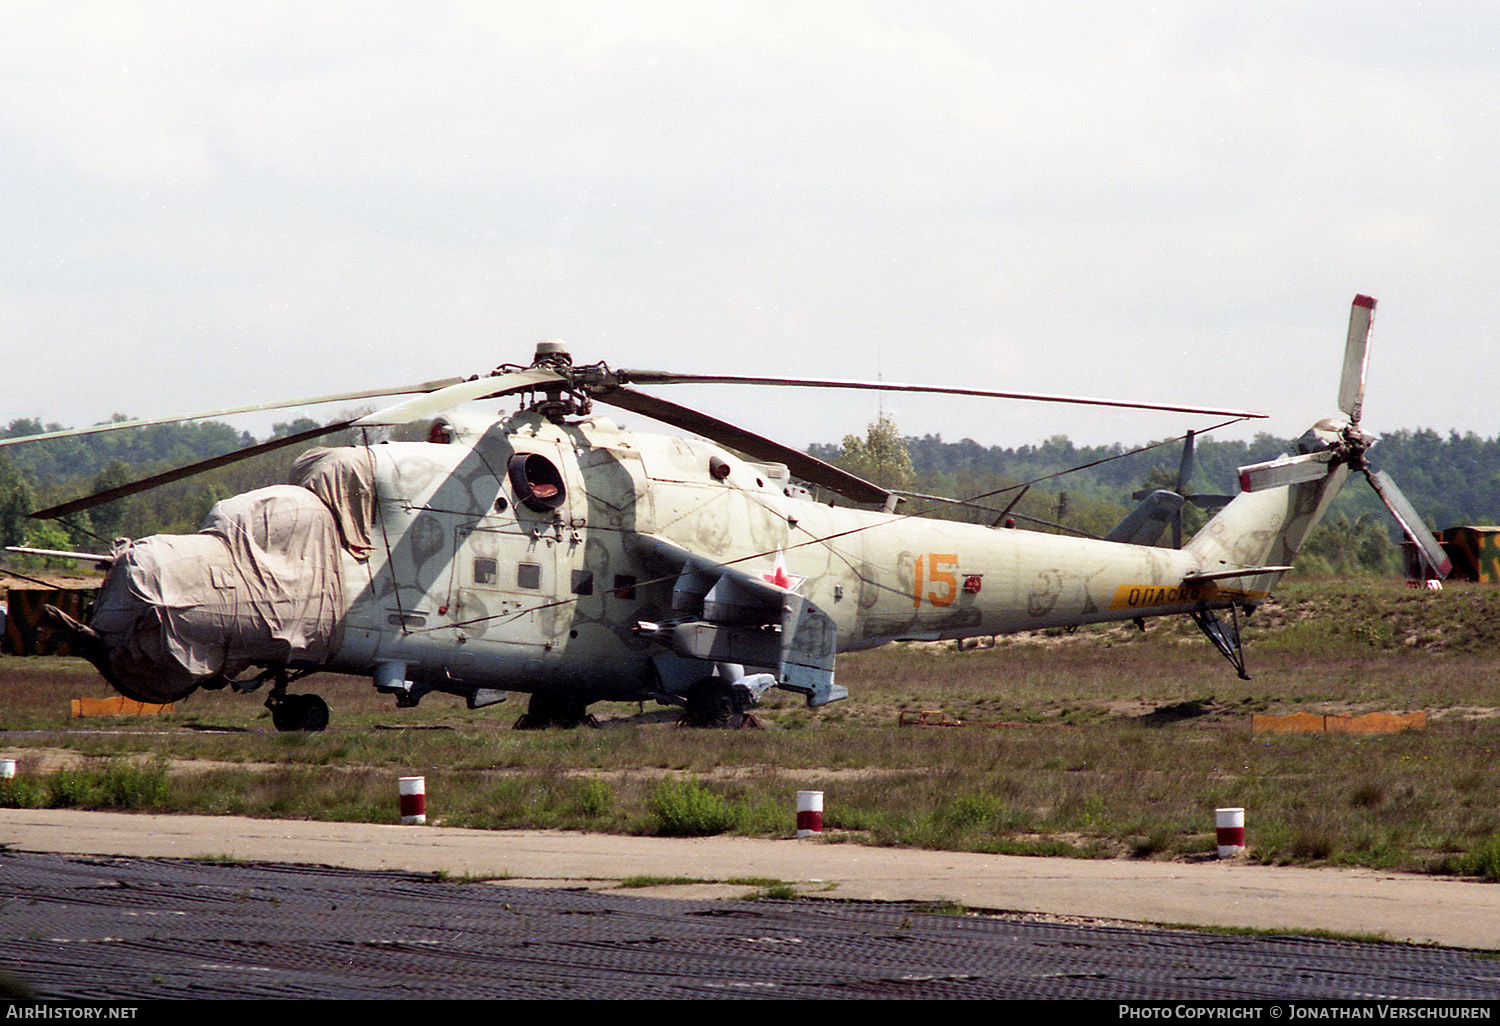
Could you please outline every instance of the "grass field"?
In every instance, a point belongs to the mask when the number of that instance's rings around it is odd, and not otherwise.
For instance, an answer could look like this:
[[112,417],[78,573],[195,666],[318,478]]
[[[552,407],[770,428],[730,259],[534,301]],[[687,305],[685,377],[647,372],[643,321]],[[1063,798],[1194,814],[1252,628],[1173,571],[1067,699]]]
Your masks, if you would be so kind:
[[[333,706],[333,725],[323,735],[277,734],[258,697],[199,692],[162,719],[69,720],[69,699],[111,694],[89,667],[71,660],[0,657],[0,748],[21,762],[16,780],[0,784],[0,805],[87,807],[389,822],[396,818],[395,777],[425,775],[429,821],[480,828],[550,827],[621,833],[789,835],[797,790],[823,790],[829,840],[1025,854],[1188,859],[1212,856],[1215,807],[1245,807],[1250,858],[1272,863],[1337,864],[1500,878],[1500,703],[1494,688],[1500,661],[1500,588],[1453,584],[1440,593],[1410,591],[1399,580],[1288,583],[1279,599],[1256,613],[1247,631],[1251,680],[1242,682],[1187,621],[1002,639],[992,645],[898,645],[841,659],[838,673],[851,698],[818,711],[775,691],[758,713],[766,729],[723,732],[680,729],[672,709],[601,704],[598,729],[511,731],[525,700],[471,713],[456,699],[433,694],[416,710],[397,710],[362,679],[323,676],[306,682]],[[1428,712],[1426,731],[1372,736],[1256,734],[1249,730],[1252,713],[1410,711]],[[962,727],[898,727],[900,714],[928,710]]]

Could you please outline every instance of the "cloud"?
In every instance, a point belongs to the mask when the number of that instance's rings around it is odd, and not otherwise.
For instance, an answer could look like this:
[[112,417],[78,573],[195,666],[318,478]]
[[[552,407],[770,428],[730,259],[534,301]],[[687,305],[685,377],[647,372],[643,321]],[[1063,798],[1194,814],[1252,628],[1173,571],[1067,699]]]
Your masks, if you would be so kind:
[[[0,259],[0,327],[16,344],[14,413],[80,423],[146,402],[155,412],[461,373],[527,358],[538,337],[566,336],[582,358],[636,366],[949,382],[1277,408],[1292,435],[1331,404],[1346,305],[1357,290],[1381,297],[1369,413],[1382,427],[1450,426],[1496,434],[1500,415],[1433,364],[1434,346],[1489,347],[1496,201],[1496,14],[1449,7],[1178,4],[786,3],[129,3],[12,3],[0,10],[0,195],[12,244]],[[1014,445],[1065,432],[1083,440],[1163,435],[1176,424],[890,400],[913,420],[902,428]],[[872,419],[880,401],[868,396],[811,403],[703,395],[788,441],[836,440]]]

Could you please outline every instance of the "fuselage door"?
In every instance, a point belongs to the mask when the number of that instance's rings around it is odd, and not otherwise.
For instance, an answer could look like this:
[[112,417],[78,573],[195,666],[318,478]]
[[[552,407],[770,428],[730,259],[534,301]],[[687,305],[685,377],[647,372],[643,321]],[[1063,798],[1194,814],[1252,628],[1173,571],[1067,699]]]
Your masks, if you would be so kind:
[[455,540],[455,563],[451,605],[454,625],[474,639],[534,649],[541,655],[559,649],[569,630],[570,555],[577,532],[573,510],[582,508],[562,447],[542,439],[526,439],[526,447],[509,458],[503,480],[489,510],[475,522],[459,528]]

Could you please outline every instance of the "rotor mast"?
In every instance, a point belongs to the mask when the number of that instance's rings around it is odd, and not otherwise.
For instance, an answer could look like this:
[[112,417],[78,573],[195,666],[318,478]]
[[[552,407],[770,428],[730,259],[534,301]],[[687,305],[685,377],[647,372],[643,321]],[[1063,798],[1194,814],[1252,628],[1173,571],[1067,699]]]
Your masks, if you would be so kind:
[[558,374],[558,379],[541,387],[543,398],[533,400],[525,408],[536,411],[554,423],[560,423],[569,416],[587,416],[592,411],[592,401],[586,389],[579,386],[575,380],[571,355],[565,343],[560,340],[545,340],[537,344],[531,368],[542,370],[550,370]]

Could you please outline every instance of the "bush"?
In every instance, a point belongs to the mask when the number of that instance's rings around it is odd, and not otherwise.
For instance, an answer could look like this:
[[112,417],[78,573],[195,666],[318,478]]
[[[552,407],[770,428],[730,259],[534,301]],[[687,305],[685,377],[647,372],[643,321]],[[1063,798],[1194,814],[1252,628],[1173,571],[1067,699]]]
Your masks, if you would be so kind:
[[994,827],[1005,813],[1004,804],[995,796],[978,792],[970,792],[952,799],[941,812],[941,818],[950,826],[956,829],[988,829]]
[[610,785],[600,778],[592,777],[584,783],[579,796],[579,808],[583,815],[592,819],[600,818],[608,813],[613,805],[614,796]]
[[47,778],[45,804],[49,808],[80,808],[129,810],[162,809],[169,803],[170,787],[164,766],[159,763],[140,765],[134,763],[112,761],[101,767],[76,770],[62,769]]
[[15,777],[17,778],[0,779],[0,808],[39,808],[43,803],[42,788],[38,782],[29,777]]
[[695,779],[684,781],[663,780],[654,789],[648,801],[648,808],[655,821],[654,833],[664,836],[710,836],[726,832],[735,828],[739,818],[736,808],[725,799],[701,787]]
[[1491,837],[1479,845],[1457,856],[1449,861],[1452,871],[1459,875],[1478,877],[1488,882],[1500,882],[1500,838]]
[[92,788],[86,772],[61,769],[48,778],[46,804],[50,808],[88,807],[92,803]]
[[158,763],[145,765],[111,762],[98,773],[96,785],[97,804],[105,808],[127,810],[164,808],[168,803],[170,788],[164,766]]

